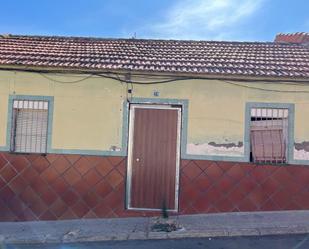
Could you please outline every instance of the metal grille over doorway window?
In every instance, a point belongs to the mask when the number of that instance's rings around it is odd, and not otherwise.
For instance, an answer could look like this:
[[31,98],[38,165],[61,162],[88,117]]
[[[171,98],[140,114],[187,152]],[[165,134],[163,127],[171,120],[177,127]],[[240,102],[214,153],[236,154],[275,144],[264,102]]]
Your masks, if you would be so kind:
[[47,141],[48,114],[48,101],[22,100],[14,100],[13,103],[12,129],[11,138],[11,151],[15,152],[26,153],[46,153]]
[[288,109],[268,108],[252,108],[251,111],[250,137],[251,141],[251,161],[258,163],[285,163],[287,156],[288,134]]

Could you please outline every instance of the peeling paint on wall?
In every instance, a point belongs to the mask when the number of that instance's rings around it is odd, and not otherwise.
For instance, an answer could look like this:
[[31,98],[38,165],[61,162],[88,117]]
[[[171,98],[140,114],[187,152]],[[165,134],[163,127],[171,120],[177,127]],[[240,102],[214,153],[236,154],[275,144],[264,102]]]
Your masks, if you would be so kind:
[[305,150],[303,151],[309,152],[309,142],[307,141],[303,141],[305,142],[298,143],[294,143],[294,145],[296,150]]
[[294,149],[294,159],[297,160],[309,160],[309,152],[308,152],[304,150],[300,150]]
[[188,154],[199,155],[210,155],[229,156],[243,156],[244,154],[244,149],[243,142],[233,143],[218,144],[214,142],[208,142],[210,143],[197,144],[189,143],[187,146],[187,152]]
[[222,143],[218,144],[214,142],[210,142],[207,144],[215,147],[223,147],[228,149],[229,148],[235,147],[239,147],[239,148],[243,146],[243,142],[240,142],[240,140],[237,144],[233,143]]
[[299,143],[295,143],[294,146],[294,159],[299,160],[309,160],[309,142],[307,141],[306,141]]
[[110,151],[121,151],[121,148],[116,146],[111,146],[110,149]]

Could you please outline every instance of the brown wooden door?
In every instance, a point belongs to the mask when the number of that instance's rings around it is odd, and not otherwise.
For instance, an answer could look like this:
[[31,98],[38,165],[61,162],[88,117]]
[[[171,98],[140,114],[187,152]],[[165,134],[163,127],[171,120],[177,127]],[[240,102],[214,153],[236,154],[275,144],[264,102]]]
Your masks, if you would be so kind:
[[131,173],[130,186],[129,208],[154,209],[162,209],[164,205],[168,209],[173,210],[177,209],[177,192],[176,185],[178,185],[177,179],[179,150],[179,128],[178,116],[181,114],[180,109],[175,108],[167,109],[156,109],[145,106],[136,106],[130,110],[134,112],[133,124],[133,131],[131,130],[130,138],[131,153],[129,153],[130,169]]

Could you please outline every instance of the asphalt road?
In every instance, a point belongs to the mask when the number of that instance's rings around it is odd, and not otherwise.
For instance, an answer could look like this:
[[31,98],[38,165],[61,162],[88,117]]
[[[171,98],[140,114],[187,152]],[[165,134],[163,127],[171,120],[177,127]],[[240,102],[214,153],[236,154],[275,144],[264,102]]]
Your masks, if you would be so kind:
[[197,238],[170,240],[142,240],[120,241],[95,242],[87,243],[59,244],[39,244],[17,245],[7,245],[0,248],[9,249],[116,249],[139,249],[143,248],[150,249],[248,249],[309,249],[309,234],[305,234],[303,235],[291,235],[269,236],[236,237]]

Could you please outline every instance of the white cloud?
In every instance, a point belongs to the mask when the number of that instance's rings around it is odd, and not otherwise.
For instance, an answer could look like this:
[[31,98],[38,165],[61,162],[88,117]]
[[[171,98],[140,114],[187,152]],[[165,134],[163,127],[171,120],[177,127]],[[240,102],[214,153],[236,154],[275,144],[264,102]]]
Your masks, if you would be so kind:
[[264,0],[186,0],[179,2],[173,6],[166,13],[161,22],[148,25],[142,28],[141,33],[147,36],[154,36],[158,38],[191,39],[224,39],[232,37],[233,29],[237,29],[239,24],[247,20],[260,9]]

